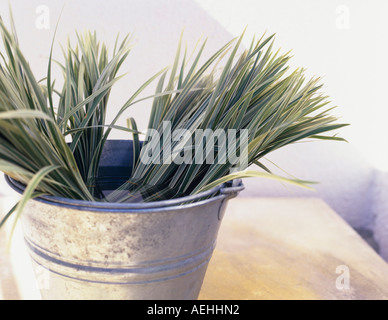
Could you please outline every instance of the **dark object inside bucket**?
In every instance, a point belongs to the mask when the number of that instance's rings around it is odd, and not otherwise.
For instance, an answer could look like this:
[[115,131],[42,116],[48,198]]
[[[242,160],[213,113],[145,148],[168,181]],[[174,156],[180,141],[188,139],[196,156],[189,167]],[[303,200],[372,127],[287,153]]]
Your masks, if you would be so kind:
[[[95,183],[95,195],[102,199],[108,196],[112,191],[116,190],[131,178],[133,155],[133,144],[132,140],[107,140],[104,146],[100,161],[98,176]],[[145,186],[144,191],[135,193],[129,202],[143,202],[145,198],[151,196],[155,199],[154,195],[163,195],[153,201],[161,201],[188,196],[188,194],[177,194],[175,189],[170,192],[167,185],[153,185],[151,186]],[[134,184],[142,184],[142,181],[133,181]],[[123,190],[122,193],[128,193],[128,190]],[[219,192],[214,192],[211,196],[215,195]],[[142,141],[140,145],[142,146]]]
[[115,190],[128,180],[130,178],[132,170],[132,158],[133,160],[132,144],[132,140],[107,140],[101,155],[97,184],[102,190],[109,191]]
[[[95,196],[98,196],[102,199],[121,186],[130,179],[132,171],[133,153],[133,144],[132,140],[107,140],[105,143],[100,160],[98,176],[95,183],[96,187]],[[130,202],[142,202],[144,197],[140,194],[136,194]],[[127,190],[122,192],[128,192]]]

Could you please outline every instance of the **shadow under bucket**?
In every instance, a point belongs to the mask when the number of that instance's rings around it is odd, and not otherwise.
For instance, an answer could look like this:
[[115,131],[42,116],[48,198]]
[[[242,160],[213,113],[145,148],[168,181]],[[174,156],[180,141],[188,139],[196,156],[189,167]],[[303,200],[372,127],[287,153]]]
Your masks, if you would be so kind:
[[[242,182],[235,181],[229,186],[223,185],[198,195],[169,200],[145,203],[121,203],[91,202],[46,196],[29,201],[21,218],[25,240],[32,259],[41,293],[43,299],[78,300],[152,300],[197,299],[200,291],[207,267],[214,249],[218,232],[226,207],[227,201],[236,196],[243,188]],[[123,179],[123,173],[130,174],[131,150],[131,141],[109,140],[104,149],[101,160],[100,178],[110,183],[116,179]],[[18,192],[22,192],[24,187],[6,176],[9,185]]]

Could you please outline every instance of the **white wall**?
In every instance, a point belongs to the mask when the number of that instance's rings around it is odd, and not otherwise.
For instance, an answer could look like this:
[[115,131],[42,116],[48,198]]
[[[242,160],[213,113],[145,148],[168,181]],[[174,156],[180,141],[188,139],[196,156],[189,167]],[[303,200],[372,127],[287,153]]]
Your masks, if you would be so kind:
[[[352,124],[340,133],[349,140],[349,144],[320,142],[292,145],[268,157],[288,172],[300,178],[319,181],[316,192],[302,190],[263,180],[246,180],[246,190],[241,196],[320,196],[325,200],[354,227],[374,228],[384,255],[388,260],[387,217],[387,199],[382,195],[386,192],[387,176],[383,172],[388,170],[388,130],[385,123],[387,114],[386,96],[388,63],[387,58],[388,2],[383,0],[364,1],[360,0],[278,0],[272,1],[250,0],[133,0],[129,1],[119,0],[103,1],[93,0],[11,0],[21,45],[38,78],[45,76],[48,55],[55,26],[62,10],[56,41],[65,45],[67,34],[74,41],[74,30],[96,29],[102,40],[112,45],[117,33],[135,32],[135,46],[122,70],[130,73],[112,90],[111,109],[117,109],[142,82],[167,65],[172,63],[180,33],[185,27],[185,38],[190,49],[202,35],[209,38],[205,56],[209,55],[247,27],[246,45],[250,42],[252,34],[260,35],[264,32],[277,34],[276,45],[287,51],[292,48],[294,56],[291,63],[296,67],[306,67],[309,75],[324,76],[325,91],[339,107],[336,112],[344,121]],[[126,113],[139,120],[141,128],[146,126],[150,103],[143,102]],[[41,13],[36,11],[42,5],[49,9],[50,25],[48,29],[41,29],[39,25]],[[8,21],[7,1],[0,1],[0,12],[4,20]],[[60,49],[56,44],[54,55],[57,59],[62,59]],[[114,132],[113,137],[122,137],[122,133]],[[145,94],[152,93],[151,87]]]

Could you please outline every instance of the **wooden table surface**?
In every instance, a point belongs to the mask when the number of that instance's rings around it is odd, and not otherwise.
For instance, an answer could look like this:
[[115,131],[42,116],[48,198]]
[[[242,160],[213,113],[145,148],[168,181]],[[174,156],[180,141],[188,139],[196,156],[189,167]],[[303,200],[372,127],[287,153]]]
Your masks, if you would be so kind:
[[280,198],[264,199],[250,199],[238,198],[230,201],[227,212],[220,230],[216,249],[208,269],[199,299],[301,299],[306,300],[357,299],[378,300],[388,298],[388,265],[350,226],[320,199],[284,199]]
[[[209,265],[199,299],[219,300],[270,299],[388,299],[388,266],[362,238],[332,210],[322,201],[318,199],[292,198],[265,198],[261,199],[237,198],[230,201],[220,230],[216,249]],[[10,256],[5,251],[5,238],[3,230],[0,234],[0,299],[41,299],[34,281],[29,260],[21,242],[22,236],[16,233]]]

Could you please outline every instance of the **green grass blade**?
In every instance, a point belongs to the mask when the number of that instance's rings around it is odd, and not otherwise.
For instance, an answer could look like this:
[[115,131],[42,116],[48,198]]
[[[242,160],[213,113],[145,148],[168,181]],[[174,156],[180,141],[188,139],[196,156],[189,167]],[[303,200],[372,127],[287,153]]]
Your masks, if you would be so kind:
[[258,178],[266,178],[275,180],[281,182],[287,182],[287,183],[312,190],[313,190],[309,185],[317,183],[316,182],[303,180],[291,179],[272,174],[265,172],[261,172],[249,170],[245,170],[247,171],[242,171],[229,174],[208,184],[205,186],[199,188],[195,192],[197,193],[206,191],[223,184],[232,180],[239,179],[255,177]]
[[14,209],[11,209],[11,213],[14,212],[16,216],[10,234],[10,238],[12,238],[17,222],[25,207],[28,201],[39,195],[43,194],[34,192],[44,177],[54,170],[58,169],[58,166],[48,166],[39,170],[33,177],[25,189],[22,196],[21,200],[19,201]]

